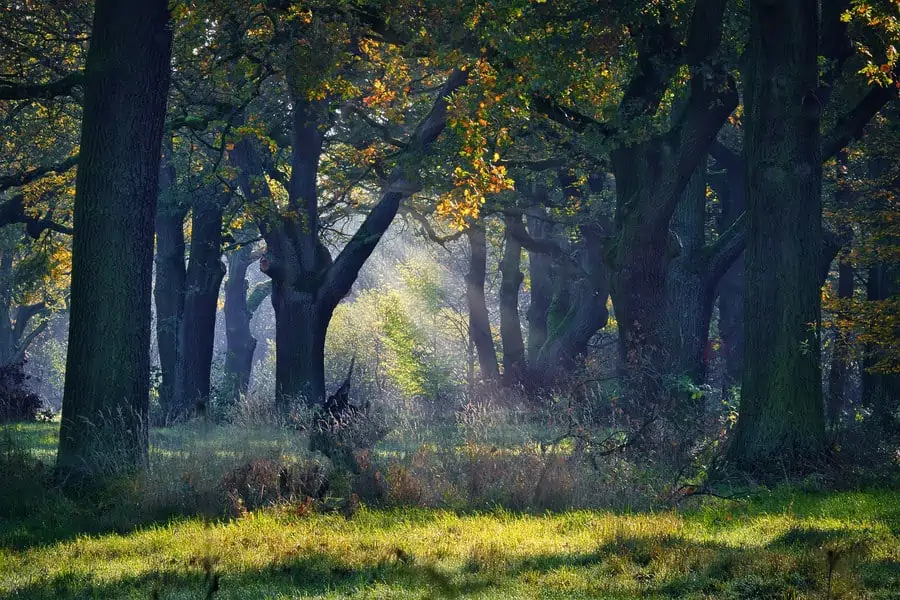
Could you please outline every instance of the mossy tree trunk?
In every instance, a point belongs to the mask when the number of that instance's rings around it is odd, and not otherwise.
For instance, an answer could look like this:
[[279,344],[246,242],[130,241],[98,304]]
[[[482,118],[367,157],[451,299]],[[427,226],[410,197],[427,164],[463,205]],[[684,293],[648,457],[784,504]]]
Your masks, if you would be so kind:
[[85,72],[83,120],[75,198],[70,321],[65,388],[57,467],[59,477],[65,482],[95,483],[98,479],[139,469],[146,464],[148,447],[148,418],[151,323],[151,288],[155,212],[158,188],[160,155],[170,74],[171,37],[168,4],[165,0],[97,0]]
[[709,354],[708,340],[716,287],[734,261],[742,254],[746,238],[746,217],[740,216],[711,243],[706,242],[707,167],[704,159],[691,179],[673,216],[670,226],[678,241],[678,249],[667,270],[666,293],[666,319],[664,341],[666,359],[664,373],[669,379],[687,377],[692,384],[701,384],[706,380]]
[[632,393],[630,404],[634,412],[648,414],[655,412],[655,405],[667,398],[663,378],[672,350],[666,346],[666,286],[669,263],[680,251],[677,237],[670,230],[670,223],[686,186],[708,151],[717,133],[738,102],[734,79],[712,60],[721,41],[725,4],[722,0],[708,0],[695,3],[686,40],[682,41],[665,18],[643,30],[638,46],[638,69],[628,85],[619,109],[621,122],[632,125],[656,113],[675,73],[684,61],[691,69],[692,77],[685,101],[678,106],[669,130],[637,143],[616,148],[611,155],[616,184],[615,234],[609,242],[612,296],[619,328],[621,370]]
[[747,163],[747,206],[749,229],[745,259],[746,288],[745,321],[753,324],[745,332],[744,372],[739,416],[729,454],[738,467],[755,471],[771,471],[776,462],[793,471],[803,471],[823,456],[825,433],[818,332],[820,313],[819,265],[822,246],[821,192],[822,158],[819,128],[821,105],[815,93],[818,87],[818,3],[814,0],[756,0],[750,3],[751,29],[745,85],[745,128],[744,153]]

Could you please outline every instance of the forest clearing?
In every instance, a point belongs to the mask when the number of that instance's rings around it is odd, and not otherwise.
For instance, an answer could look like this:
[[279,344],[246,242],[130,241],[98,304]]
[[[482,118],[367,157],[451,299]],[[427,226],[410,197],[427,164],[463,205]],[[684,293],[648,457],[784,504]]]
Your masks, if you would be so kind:
[[0,598],[694,598],[824,600],[900,597],[900,1],[876,0],[9,0],[0,6]]

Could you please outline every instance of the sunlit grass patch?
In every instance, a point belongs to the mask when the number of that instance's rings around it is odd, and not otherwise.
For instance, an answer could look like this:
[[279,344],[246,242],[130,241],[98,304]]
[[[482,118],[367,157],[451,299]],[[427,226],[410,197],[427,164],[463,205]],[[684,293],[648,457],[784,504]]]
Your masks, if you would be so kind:
[[[809,496],[781,492],[769,498],[739,506],[717,501],[697,511],[625,514],[591,511],[530,515],[502,511],[468,515],[425,509],[362,510],[349,520],[337,514],[297,516],[286,506],[251,513],[238,520],[215,522],[186,518],[124,534],[82,537],[19,550],[0,549],[0,592],[25,598],[90,596],[147,598],[155,587],[163,598],[203,597],[209,571],[221,576],[217,597],[352,598],[608,598],[676,597],[681,598],[825,598],[829,549],[844,540],[864,543],[864,551],[846,555],[834,568],[832,589],[843,598],[896,598],[900,571],[900,526],[892,509],[900,500],[896,491]],[[847,505],[869,506],[869,514],[840,514]],[[772,511],[778,500],[791,510]]]

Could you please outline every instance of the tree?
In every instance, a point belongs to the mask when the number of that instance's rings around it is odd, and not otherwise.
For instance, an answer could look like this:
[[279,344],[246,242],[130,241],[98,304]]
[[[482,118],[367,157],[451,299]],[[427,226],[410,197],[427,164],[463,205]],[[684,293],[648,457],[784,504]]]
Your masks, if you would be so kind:
[[252,243],[247,243],[227,255],[227,276],[224,293],[224,311],[227,345],[223,394],[228,401],[233,403],[249,389],[254,354],[258,342],[251,333],[250,324],[254,314],[271,292],[271,282],[257,284],[251,290],[247,278],[247,269],[257,260]]
[[146,463],[148,438],[150,311],[154,221],[170,65],[171,36],[167,3],[163,0],[97,0],[85,73],[84,109],[75,202],[70,330],[63,409],[57,467],[61,480],[89,483],[100,477],[140,468]]
[[745,360],[739,416],[729,453],[740,467],[752,470],[770,468],[772,461],[782,461],[788,469],[803,469],[823,455],[825,438],[818,332],[820,314],[819,265],[822,246],[822,150],[819,129],[821,102],[816,93],[819,84],[817,54],[819,25],[815,0],[794,0],[776,3],[759,0],[750,3],[751,26],[746,77],[744,153],[747,163],[749,233],[745,258],[746,289],[745,318],[750,325],[746,330]]

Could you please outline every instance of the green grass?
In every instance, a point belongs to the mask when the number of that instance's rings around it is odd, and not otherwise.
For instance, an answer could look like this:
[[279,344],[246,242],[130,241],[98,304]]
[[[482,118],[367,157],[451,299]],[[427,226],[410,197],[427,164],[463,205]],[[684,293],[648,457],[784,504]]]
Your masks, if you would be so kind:
[[[47,512],[22,514],[0,525],[0,598],[206,598],[211,573],[219,580],[215,598],[416,598],[545,599],[564,598],[731,598],[736,599],[827,598],[828,556],[836,557],[831,598],[900,598],[900,492],[883,490],[812,494],[783,488],[741,503],[710,499],[686,509],[649,512],[572,511],[554,514],[526,514],[501,511],[470,513],[413,508],[363,509],[348,519],[336,513],[310,515],[295,504],[271,507],[231,519],[172,516],[167,520],[141,519],[112,531],[89,527],[89,520],[55,519]],[[13,436],[26,442],[36,457],[52,457],[53,425],[18,426]],[[188,431],[168,430],[154,433],[158,451],[167,456],[191,448]],[[227,458],[234,451],[216,436],[210,454]],[[66,514],[62,504],[49,504]]]

